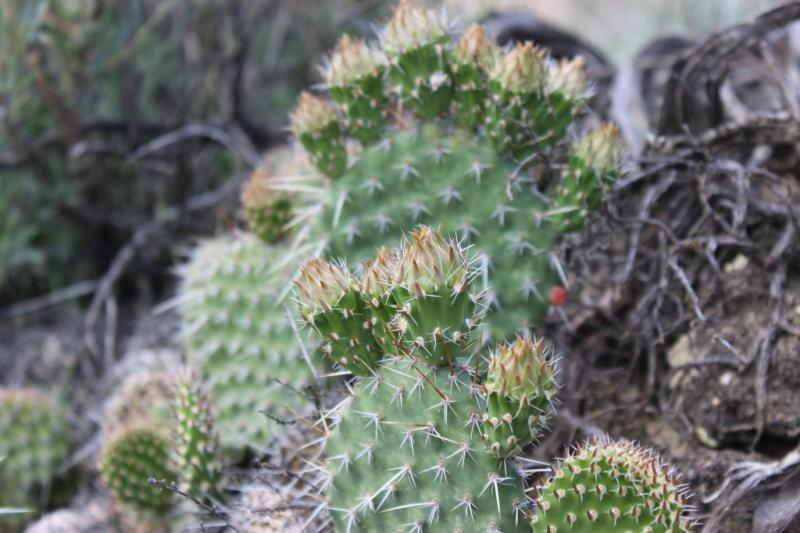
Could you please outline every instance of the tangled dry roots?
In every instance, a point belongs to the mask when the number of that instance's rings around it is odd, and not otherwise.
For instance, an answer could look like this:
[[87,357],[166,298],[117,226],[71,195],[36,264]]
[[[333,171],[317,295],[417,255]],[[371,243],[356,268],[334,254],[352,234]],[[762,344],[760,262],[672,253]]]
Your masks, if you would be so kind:
[[[786,57],[785,26],[800,18],[800,3],[793,2],[716,35],[681,53],[672,65],[653,135],[633,171],[612,190],[602,222],[590,226],[572,250],[569,270],[576,274],[573,288],[592,311],[567,309],[573,333],[571,353],[584,353],[584,365],[628,365],[646,368],[644,379],[649,391],[660,391],[660,408],[665,415],[692,433],[702,421],[687,405],[701,405],[707,391],[702,380],[729,371],[738,390],[738,409],[709,443],[753,451],[768,434],[791,440],[800,435],[800,418],[780,419],[777,403],[800,412],[797,395],[790,392],[800,384],[800,362],[790,356],[788,365],[776,372],[776,365],[787,364],[780,355],[800,340],[800,307],[797,300],[800,212],[800,118],[800,90],[796,55]],[[718,514],[731,508],[742,492],[736,489],[739,470],[731,472],[723,490],[716,496]],[[787,468],[750,482],[748,497],[776,475],[799,469],[796,461],[787,461]],[[693,341],[686,357],[672,357],[681,338],[684,350]],[[788,388],[788,399],[777,396],[780,388]],[[709,524],[719,523],[720,517],[713,513]]]

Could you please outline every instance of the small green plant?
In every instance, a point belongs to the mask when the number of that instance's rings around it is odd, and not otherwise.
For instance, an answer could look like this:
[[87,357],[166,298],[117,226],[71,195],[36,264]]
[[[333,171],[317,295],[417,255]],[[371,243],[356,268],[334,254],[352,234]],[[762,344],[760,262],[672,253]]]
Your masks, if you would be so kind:
[[491,284],[484,280],[488,310],[486,318],[490,333],[500,340],[540,323],[560,282],[556,250],[562,234],[579,229],[601,202],[603,188],[619,175],[621,159],[615,127],[605,125],[570,143],[566,134],[583,108],[587,93],[582,59],[557,64],[530,43],[499,50],[478,24],[471,27],[454,43],[447,21],[411,0],[402,0],[380,33],[380,42],[373,44],[344,35],[324,67],[324,81],[331,100],[303,92],[291,117],[292,129],[318,170],[330,179],[320,185],[318,176],[273,181],[276,190],[309,192],[295,202],[293,224],[309,219],[311,243],[330,257],[342,257],[354,264],[370,255],[380,245],[391,245],[395,236],[420,224],[433,225],[467,243],[491,275]]
[[668,533],[689,532],[692,528],[685,489],[679,482],[672,468],[665,464],[655,453],[629,441],[603,441],[595,440],[580,446],[557,464],[551,477],[539,490],[537,512],[532,521],[534,533],[556,533],[562,531],[572,531],[577,533],[601,531],[614,532],[636,531],[650,533]]
[[0,388],[0,463],[0,505],[7,507],[20,507],[36,510],[39,506],[36,489],[47,486],[56,475],[69,450],[69,441],[64,414],[55,402],[38,390],[31,388]]
[[323,351],[359,377],[352,387],[353,395],[327,416],[337,423],[327,441],[328,507],[339,531],[530,531],[525,476],[515,458],[521,446],[539,437],[556,391],[553,362],[540,344],[523,337],[500,349],[489,365],[482,365],[475,334],[481,318],[482,304],[475,283],[478,272],[457,241],[449,241],[427,227],[420,227],[395,250],[382,250],[358,278],[343,266],[311,258],[303,264],[297,283],[297,300],[303,320],[327,341]]

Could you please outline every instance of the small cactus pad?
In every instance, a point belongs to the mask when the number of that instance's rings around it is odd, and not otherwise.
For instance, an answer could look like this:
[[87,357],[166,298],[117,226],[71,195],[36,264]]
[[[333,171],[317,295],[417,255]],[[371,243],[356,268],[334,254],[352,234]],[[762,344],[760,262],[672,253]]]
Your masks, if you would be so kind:
[[487,403],[487,437],[493,448],[506,454],[516,452],[523,446],[537,439],[546,430],[548,417],[552,408],[552,401],[558,391],[555,379],[555,367],[552,356],[541,340],[534,341],[530,338],[518,338],[514,343],[500,346],[492,356],[490,360],[486,386],[488,392]]
[[174,494],[148,482],[150,478],[171,483],[176,481],[177,477],[170,461],[170,443],[158,430],[143,424],[139,424],[120,429],[108,439],[102,452],[100,467],[103,480],[116,499],[128,510],[144,521],[155,519],[168,513],[175,502]]
[[578,533],[607,532],[677,533],[691,531],[690,521],[687,515],[687,498],[672,471],[652,452],[628,441],[605,442],[595,441],[581,446],[557,465],[549,481],[541,488],[533,521],[533,533],[553,533],[566,531]]
[[30,388],[13,389],[9,388],[0,388],[0,459],[0,498],[8,505],[16,505],[23,500],[34,485],[47,484],[55,475],[59,465],[67,455],[69,438],[66,429],[66,423],[61,410],[51,399],[38,390]]
[[275,245],[267,245],[251,234],[230,234],[201,242],[195,250],[191,261],[182,268],[183,282],[179,297],[182,307],[188,359],[209,382],[211,399],[216,414],[221,444],[225,449],[238,450],[247,447],[265,450],[276,435],[273,430],[277,427],[261,411],[280,417],[293,417],[308,401],[282,383],[289,383],[298,388],[309,382],[310,371],[301,351],[281,299],[282,293],[291,284],[289,273],[293,265],[285,248]]
[[341,129],[337,120],[333,106],[328,102],[305,91],[300,97],[297,106],[291,116],[291,124],[293,133],[307,151],[311,160],[325,174],[332,177],[338,176],[345,170],[347,163],[347,153],[342,137]]
[[209,503],[221,500],[220,486],[222,479],[222,467],[218,460],[218,441],[214,425],[214,420],[208,400],[196,376],[191,371],[184,371],[177,377],[175,386],[174,407],[176,421],[175,436],[177,447],[175,451],[176,460],[180,474],[180,484],[183,491],[199,500]]
[[271,173],[263,168],[258,168],[251,175],[242,192],[241,199],[249,229],[264,242],[269,243],[277,241],[285,234],[287,225],[291,217],[291,202],[288,194],[270,187],[269,182],[272,177]]

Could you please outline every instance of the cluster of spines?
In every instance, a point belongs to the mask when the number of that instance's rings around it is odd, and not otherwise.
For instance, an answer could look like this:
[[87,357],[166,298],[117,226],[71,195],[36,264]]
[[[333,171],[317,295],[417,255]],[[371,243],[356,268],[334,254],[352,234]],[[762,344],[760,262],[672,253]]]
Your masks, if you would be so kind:
[[532,521],[534,533],[555,533],[563,531],[587,532],[592,531],[637,531],[645,533],[682,533],[692,531],[686,488],[680,484],[674,472],[653,452],[629,441],[608,441],[594,440],[580,446],[557,464],[550,479],[539,490],[536,513]]
[[175,438],[175,457],[180,475],[180,485],[183,491],[200,501],[210,504],[222,501],[221,487],[222,479],[222,466],[219,462],[219,453],[218,438],[209,400],[197,375],[193,372],[186,370],[176,377],[174,399],[173,403],[176,423]]

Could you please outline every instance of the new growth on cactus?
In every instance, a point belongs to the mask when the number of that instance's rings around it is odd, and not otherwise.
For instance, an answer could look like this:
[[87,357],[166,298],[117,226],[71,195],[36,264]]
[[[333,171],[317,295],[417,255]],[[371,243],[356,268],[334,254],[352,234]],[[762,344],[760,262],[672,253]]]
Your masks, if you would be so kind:
[[[494,364],[487,381],[474,333],[482,311],[481,292],[472,290],[477,268],[458,241],[449,240],[427,227],[419,227],[394,250],[381,249],[359,278],[341,265],[332,265],[318,258],[305,261],[297,286],[297,301],[307,325],[317,329],[329,342],[325,351],[341,364],[360,376],[353,387],[353,395],[326,417],[338,422],[327,440],[328,456],[323,485],[330,485],[328,507],[339,531],[529,531],[524,467],[516,458],[517,446],[495,446],[493,437],[504,423],[523,434],[519,441],[529,442],[535,430],[532,419],[545,420],[554,391],[552,359],[529,339],[521,338],[503,349],[513,352],[511,373],[499,370],[509,361]],[[518,405],[496,421],[487,406],[492,396],[504,405]]]
[[[331,179],[321,185],[317,176],[275,181],[275,189],[309,191],[295,207],[295,224],[311,220],[310,239],[330,257],[341,257],[355,265],[381,246],[395,244],[392,237],[423,223],[437,227],[446,233],[460,235],[491,274],[492,285],[485,285],[489,309],[486,320],[491,334],[501,339],[540,323],[547,311],[549,291],[559,283],[556,252],[561,233],[578,229],[599,204],[603,185],[619,175],[619,158],[608,158],[609,165],[597,164],[595,151],[581,148],[594,141],[574,141],[569,160],[564,162],[570,130],[587,97],[586,79],[581,58],[558,64],[530,43],[499,50],[479,25],[470,26],[457,41],[452,43],[448,21],[412,0],[403,0],[395,7],[376,44],[344,36],[326,62],[323,76],[330,98],[303,93],[292,116],[293,130],[320,172]],[[589,137],[603,137],[612,151],[619,151],[606,127]],[[549,186],[541,185],[535,168],[544,170]]]
[[175,459],[180,475],[180,485],[183,491],[200,501],[208,503],[219,502],[223,499],[220,491],[223,473],[219,459],[218,440],[215,423],[210,404],[197,375],[193,372],[186,370],[176,377],[174,399],[174,412],[177,425],[175,431]]
[[692,531],[685,488],[679,483],[675,474],[655,453],[629,441],[608,441],[594,440],[580,446],[555,466],[552,476],[540,490],[537,502],[537,512],[532,521],[534,533],[552,533],[567,531],[579,533],[601,531],[619,532],[632,531],[651,533],[674,533]]

